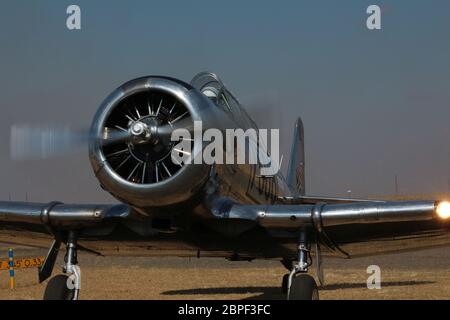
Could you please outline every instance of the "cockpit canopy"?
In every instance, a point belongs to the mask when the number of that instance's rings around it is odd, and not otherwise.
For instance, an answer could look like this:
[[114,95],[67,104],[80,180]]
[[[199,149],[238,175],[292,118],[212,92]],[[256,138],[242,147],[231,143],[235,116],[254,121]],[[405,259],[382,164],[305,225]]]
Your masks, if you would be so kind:
[[191,81],[191,85],[197,89],[210,99],[217,105],[232,113],[236,112],[240,109],[239,107],[239,103],[237,100],[225,86],[216,74],[208,72],[203,72],[196,75]]
[[244,122],[244,127],[258,128],[256,124],[249,116],[238,100],[224,84],[216,74],[209,72],[201,72],[192,79],[190,84],[206,96],[218,106],[228,113],[232,115],[234,118]]

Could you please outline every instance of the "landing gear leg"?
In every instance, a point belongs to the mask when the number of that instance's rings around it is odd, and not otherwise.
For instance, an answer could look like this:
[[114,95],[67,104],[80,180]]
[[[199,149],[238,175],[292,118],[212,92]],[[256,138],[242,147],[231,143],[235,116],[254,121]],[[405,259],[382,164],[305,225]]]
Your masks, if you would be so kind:
[[66,252],[64,260],[63,272],[64,274],[53,277],[47,284],[44,295],[44,300],[78,300],[81,281],[81,274],[77,259],[77,241],[76,232],[70,231],[67,237],[66,248]]
[[308,269],[311,264],[308,260],[310,257],[310,245],[307,238],[307,234],[306,230],[302,230],[300,234],[298,249],[298,262],[293,267],[287,278],[287,300],[319,300],[319,295],[317,285],[313,277],[307,274]]
[[282,283],[281,288],[283,294],[287,294],[288,290],[289,278],[290,274],[285,274],[282,279]]
[[[281,290],[283,294],[287,294],[288,290],[289,273],[287,274],[285,274],[282,279]],[[290,272],[292,269],[293,264],[294,260],[288,258],[284,258],[281,260],[281,264]]]

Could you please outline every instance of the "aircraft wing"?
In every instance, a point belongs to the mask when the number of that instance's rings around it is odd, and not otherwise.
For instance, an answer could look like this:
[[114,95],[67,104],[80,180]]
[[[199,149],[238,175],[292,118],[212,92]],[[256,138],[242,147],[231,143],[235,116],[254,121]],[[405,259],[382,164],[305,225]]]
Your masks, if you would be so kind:
[[388,201],[384,202],[368,201],[357,202],[348,203],[333,203],[319,202],[312,204],[300,204],[246,205],[235,204],[228,207],[228,211],[215,210],[222,213],[221,218],[253,220],[267,228],[275,228],[298,229],[303,226],[313,224],[317,230],[327,227],[339,225],[372,224],[390,222],[405,222],[414,221],[418,222],[423,221],[444,219],[450,209],[446,208],[446,212],[441,214],[441,206],[447,202],[440,203],[436,201]]
[[[322,244],[336,254],[346,257],[359,255],[347,250],[346,244],[357,243],[369,243],[367,254],[376,254],[378,250],[375,245],[375,240],[380,240],[379,245],[385,250],[388,242],[384,241],[406,238],[416,238],[421,247],[428,243],[432,246],[448,243],[448,237],[450,210],[449,202],[427,201],[374,201],[333,198],[309,197],[310,204],[304,202],[298,203],[301,199],[293,198],[291,204],[248,205],[219,200],[213,203],[212,212],[215,219],[230,221],[247,221],[244,226],[250,222],[265,229],[274,236],[280,231],[294,237],[302,230],[309,230],[314,242]],[[95,204],[91,205],[67,204],[56,202],[46,204],[21,202],[0,202],[0,227],[9,230],[26,230],[49,233],[55,238],[43,267],[38,275],[42,282],[50,276],[60,244],[67,241],[66,236],[74,232],[81,234],[94,234],[98,237],[110,235],[120,222],[132,219],[132,209],[126,205],[109,205]],[[392,252],[402,248],[392,247]],[[330,202],[324,202],[326,198]]]
[[[281,204],[261,205],[221,204],[216,206],[215,212],[216,218],[229,220],[233,219],[250,221],[268,230],[275,235],[296,236],[304,230],[312,237],[313,241],[322,243],[332,251],[344,257],[357,256],[364,256],[387,252],[403,251],[418,248],[432,247],[450,244],[450,203],[431,200],[427,201],[353,201],[353,199],[333,199],[329,202],[324,202],[324,198],[307,199],[312,203],[306,203],[297,198],[292,198],[290,204],[287,200]],[[340,248],[350,248],[346,252]]]
[[[106,235],[112,232],[117,221],[123,219],[127,219],[130,215],[131,211],[128,205],[107,205],[95,204],[91,205],[81,204],[65,204],[58,202],[52,202],[47,204],[39,203],[17,202],[0,202],[0,227],[3,229],[14,230],[43,232],[53,235],[54,239],[47,256],[43,265],[39,270],[39,278],[40,282],[45,281],[51,274],[62,242],[68,242],[68,247],[73,248],[67,252],[72,252],[76,245],[75,237],[77,233],[83,233],[88,230],[98,235]],[[71,268],[73,262],[76,261],[76,255],[70,254],[73,260],[68,261],[66,268]]]
[[18,226],[23,228],[37,226],[45,227],[50,232],[82,229],[96,227],[118,219],[124,219],[130,216],[130,209],[127,205],[83,204],[64,204],[59,202],[43,203],[15,202],[3,202],[0,202],[0,222],[4,225]]

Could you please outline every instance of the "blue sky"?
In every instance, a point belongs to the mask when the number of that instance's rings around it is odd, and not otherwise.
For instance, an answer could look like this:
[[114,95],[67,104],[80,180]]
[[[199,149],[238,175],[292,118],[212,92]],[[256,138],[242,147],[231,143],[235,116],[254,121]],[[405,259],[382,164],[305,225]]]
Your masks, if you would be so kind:
[[[98,105],[118,85],[135,77],[152,74],[165,74],[189,81],[198,71],[209,70],[218,73],[243,103],[250,106],[263,127],[281,127],[282,152],[288,154],[294,118],[301,115],[305,123],[307,160],[307,192],[314,194],[344,195],[349,188],[359,197],[394,193],[394,174],[399,176],[400,193],[419,194],[447,192],[450,166],[449,154],[450,146],[450,59],[450,2],[446,1],[220,1],[2,1],[0,13],[0,107],[3,113],[0,122],[0,160],[1,174],[0,197],[21,200],[28,191],[30,200],[43,201],[54,199],[85,202],[111,200],[99,187],[90,169],[86,150],[63,157],[44,161],[12,162],[9,158],[9,127],[15,123],[71,125],[75,127],[88,127]],[[65,24],[67,7],[77,3],[82,9],[82,31],[68,31]],[[366,7],[377,3],[382,9],[382,31],[369,31],[366,27]],[[258,105],[271,105],[271,114],[258,115]]]

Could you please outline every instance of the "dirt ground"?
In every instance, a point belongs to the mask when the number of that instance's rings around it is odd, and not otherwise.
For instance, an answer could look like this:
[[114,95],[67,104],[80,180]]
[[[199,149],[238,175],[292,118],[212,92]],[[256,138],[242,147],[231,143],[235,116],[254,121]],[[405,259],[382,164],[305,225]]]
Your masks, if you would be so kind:
[[[230,262],[223,259],[147,258],[100,257],[89,254],[81,253],[79,259],[82,275],[81,299],[270,299],[285,299],[280,290],[281,278],[286,271],[278,261]],[[320,290],[320,299],[450,299],[450,247],[431,250],[348,260],[328,259],[324,261],[326,284]],[[36,268],[16,270],[16,290],[9,289],[8,271],[4,270],[0,271],[0,300],[19,299],[41,299],[46,284],[38,284]],[[368,275],[366,272],[367,266],[376,264],[381,268],[381,290],[368,290],[366,284]],[[45,255],[45,250],[17,247],[14,252],[17,258]],[[0,246],[0,260],[7,260],[7,246]],[[63,262],[59,260],[58,267]],[[55,274],[60,268],[55,268]]]

